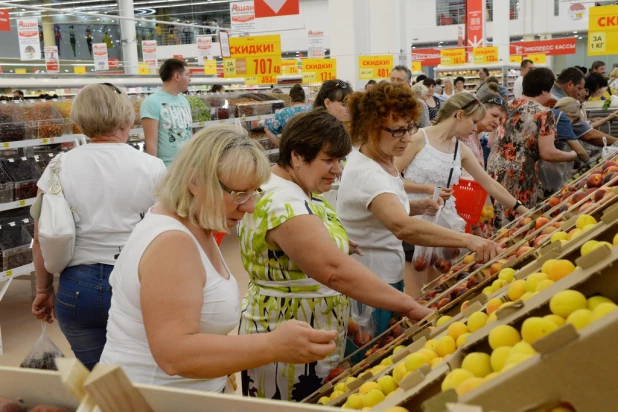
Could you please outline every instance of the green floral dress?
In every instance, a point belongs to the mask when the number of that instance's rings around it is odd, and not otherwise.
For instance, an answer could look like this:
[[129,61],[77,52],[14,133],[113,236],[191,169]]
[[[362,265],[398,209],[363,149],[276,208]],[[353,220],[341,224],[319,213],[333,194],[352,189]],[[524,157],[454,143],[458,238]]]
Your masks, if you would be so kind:
[[345,348],[345,338],[350,310],[349,298],[323,285],[304,274],[299,268],[282,250],[274,248],[266,243],[266,233],[298,215],[316,215],[322,220],[336,245],[345,253],[350,252],[347,234],[333,207],[316,194],[310,198],[295,184],[272,174],[269,182],[263,185],[264,196],[257,204],[254,214],[247,214],[239,226],[241,253],[244,267],[250,275],[248,291],[242,303],[239,335],[271,332],[284,322],[293,319],[306,322],[316,329],[338,330],[337,351],[321,361],[302,365],[275,363],[242,372],[242,387],[244,396],[249,396],[294,401],[300,401],[317,390],[332,369],[336,367],[342,358]]

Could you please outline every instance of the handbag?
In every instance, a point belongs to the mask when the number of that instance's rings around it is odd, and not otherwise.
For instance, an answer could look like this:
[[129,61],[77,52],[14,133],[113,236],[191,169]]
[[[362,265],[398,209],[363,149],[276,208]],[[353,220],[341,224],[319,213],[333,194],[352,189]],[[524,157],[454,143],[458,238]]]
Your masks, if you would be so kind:
[[63,154],[59,154],[48,166],[50,170],[49,189],[45,192],[40,192],[31,209],[31,216],[38,221],[38,236],[46,270],[52,274],[59,274],[67,267],[73,256],[75,241],[75,222],[79,222],[78,216],[65,199],[60,179],[60,174]]

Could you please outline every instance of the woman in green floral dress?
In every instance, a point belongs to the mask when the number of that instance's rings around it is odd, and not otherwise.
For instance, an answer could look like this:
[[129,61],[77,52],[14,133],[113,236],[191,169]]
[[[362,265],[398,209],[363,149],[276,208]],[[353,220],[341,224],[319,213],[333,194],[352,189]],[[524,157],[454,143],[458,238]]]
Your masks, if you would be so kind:
[[265,195],[257,204],[254,214],[245,216],[239,227],[242,261],[250,276],[248,291],[242,304],[239,334],[267,333],[287,320],[294,319],[306,322],[315,329],[338,330],[337,351],[321,361],[300,365],[279,362],[242,372],[243,395],[285,400],[300,401],[318,389],[333,368],[337,367],[343,356],[350,306],[350,297],[372,306],[387,309],[414,320],[420,320],[432,312],[415,302],[412,298],[392,288],[364,266],[350,257],[349,252],[361,253],[348,238],[345,230],[335,211],[319,194],[328,192],[341,170],[340,160],[351,151],[351,141],[342,123],[322,108],[294,117],[288,124],[282,136],[279,163],[273,167],[270,181],[262,186]]

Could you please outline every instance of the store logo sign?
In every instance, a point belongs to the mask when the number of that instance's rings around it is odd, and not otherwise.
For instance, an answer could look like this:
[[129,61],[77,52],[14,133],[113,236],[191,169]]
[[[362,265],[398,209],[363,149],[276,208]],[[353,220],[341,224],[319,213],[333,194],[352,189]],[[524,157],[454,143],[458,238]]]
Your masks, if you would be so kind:
[[254,0],[255,10],[255,17],[257,18],[274,17],[290,15],[296,15],[300,14],[300,9],[299,0]]

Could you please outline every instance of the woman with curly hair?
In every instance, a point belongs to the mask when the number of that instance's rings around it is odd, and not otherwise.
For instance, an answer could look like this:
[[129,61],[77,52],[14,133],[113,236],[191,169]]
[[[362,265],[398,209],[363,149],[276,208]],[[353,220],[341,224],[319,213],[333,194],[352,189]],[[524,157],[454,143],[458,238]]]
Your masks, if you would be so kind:
[[[463,233],[455,232],[412,217],[429,211],[435,212],[438,205],[427,196],[414,200],[409,200],[405,192],[400,171],[395,164],[395,159],[403,155],[410,141],[410,137],[417,129],[415,123],[419,116],[422,103],[418,102],[408,87],[380,84],[375,88],[365,93],[354,93],[347,99],[350,113],[349,129],[353,145],[359,148],[350,155],[340,186],[337,207],[338,213],[351,238],[357,241],[364,255],[354,257],[399,291],[404,289],[404,251],[401,242],[425,246],[440,246],[456,248],[466,248],[477,253],[477,259],[487,261],[501,250],[495,243]],[[378,334],[385,331],[393,312],[374,309],[372,316]]]
[[[555,117],[551,109],[543,106],[546,101],[551,98],[551,91],[554,81],[554,76],[552,70],[545,68],[538,68],[524,76],[523,84],[523,96],[510,103],[508,111],[505,134],[501,139],[495,139],[488,162],[488,172],[494,179],[502,184],[520,203],[529,208],[535,207],[537,203],[537,191],[539,187],[540,160],[551,162],[561,162],[574,161],[577,157],[576,152],[564,152],[555,148],[556,128]],[[515,218],[515,211],[500,205],[495,205],[496,217],[493,225],[497,228],[503,226]]]

